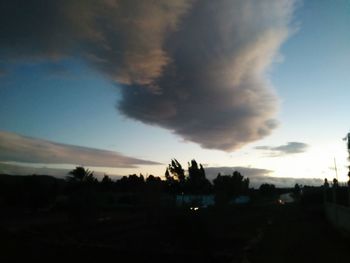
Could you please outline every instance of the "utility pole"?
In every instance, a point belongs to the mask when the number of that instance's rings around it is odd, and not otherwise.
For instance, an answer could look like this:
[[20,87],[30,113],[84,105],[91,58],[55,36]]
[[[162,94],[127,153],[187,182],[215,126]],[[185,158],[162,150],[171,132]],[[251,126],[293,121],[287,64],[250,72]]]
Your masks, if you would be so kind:
[[[345,138],[342,140],[347,140],[347,144],[348,156],[348,160],[350,160],[350,131]],[[350,206],[350,166],[348,166],[349,171],[348,172],[348,176],[349,178],[347,183],[348,187],[348,206]]]
[[[349,171],[348,172],[348,176],[349,178],[347,183],[348,187],[348,206],[350,206],[350,166],[348,166]],[[347,136],[347,140],[348,156],[349,161],[350,159],[350,133],[348,133]]]
[[337,171],[336,160],[334,156],[334,164],[336,176],[337,182],[338,180],[338,172]]

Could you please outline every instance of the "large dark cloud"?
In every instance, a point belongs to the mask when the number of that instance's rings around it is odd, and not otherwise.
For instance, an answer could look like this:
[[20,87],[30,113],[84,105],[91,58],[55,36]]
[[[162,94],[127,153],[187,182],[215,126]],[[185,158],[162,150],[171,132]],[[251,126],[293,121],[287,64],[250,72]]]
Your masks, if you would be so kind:
[[6,75],[7,73],[8,72],[4,69],[0,68],[0,78]]
[[287,144],[278,146],[270,147],[272,146],[258,146],[254,149],[267,151],[268,155],[272,157],[276,157],[285,155],[287,154],[291,154],[302,153],[306,151],[309,145],[305,143],[299,142],[288,142]]
[[15,162],[30,163],[53,164],[67,164],[93,166],[111,167],[130,168],[134,168],[138,165],[149,165],[160,164],[155,162],[129,157],[116,152],[91,148],[64,144],[23,136],[12,133],[0,131],[0,162]]
[[180,18],[188,9],[192,0],[178,0],[174,1],[162,0],[145,1],[137,0],[55,0],[51,1],[37,0],[26,1],[18,0],[0,0],[0,45],[2,49],[1,57],[12,60],[21,59],[44,59],[48,58],[56,60],[65,57],[77,57],[85,60],[118,82],[124,84],[136,83],[151,87],[153,79],[161,74],[163,66],[171,60],[163,48],[165,37],[176,29]]
[[277,99],[271,88],[266,74],[280,46],[288,34],[288,25],[292,11],[294,1],[288,0],[250,0],[244,1],[236,0],[156,0],[152,1],[130,0],[81,0],[33,1],[0,0],[1,55],[5,60],[24,59],[58,59],[64,57],[79,57],[122,85],[123,98],[118,108],[124,115],[146,123],[167,128],[187,140],[195,142],[206,148],[218,149],[230,151],[268,135],[276,126],[275,113],[277,105]]

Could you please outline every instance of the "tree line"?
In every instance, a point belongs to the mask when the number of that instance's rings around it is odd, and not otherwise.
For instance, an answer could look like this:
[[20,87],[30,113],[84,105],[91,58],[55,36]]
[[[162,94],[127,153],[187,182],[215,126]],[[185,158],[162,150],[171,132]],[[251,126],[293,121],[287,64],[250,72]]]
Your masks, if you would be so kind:
[[[175,195],[214,195],[216,204],[224,205],[240,195],[250,195],[255,191],[249,188],[249,178],[244,177],[239,171],[234,171],[230,174],[219,174],[213,181],[208,180],[204,166],[195,160],[189,161],[187,171],[175,158],[167,165],[163,178],[152,175],[148,176],[133,174],[116,179],[112,179],[109,175],[105,175],[99,180],[90,169],[79,166],[69,172],[65,179],[60,179],[49,176],[34,175],[30,176],[0,176],[0,207],[20,207],[33,210],[48,208],[63,209],[73,214],[87,214],[98,209],[103,209],[124,206],[147,206],[152,207],[167,206],[173,203]],[[267,196],[274,193],[275,187],[271,185],[263,184],[258,191]]]
[[113,180],[107,175],[104,176],[100,182],[90,170],[80,166],[69,172],[67,178],[67,182],[77,185],[87,185],[99,187],[104,190],[120,192],[133,192],[135,193],[145,191],[148,189],[156,190],[171,194],[188,194],[195,195],[212,194],[216,192],[224,192],[230,196],[236,196],[248,193],[249,187],[249,178],[245,178],[240,172],[235,171],[230,175],[221,175],[220,172],[212,182],[206,178],[205,170],[202,164],[198,164],[194,159],[188,162],[188,168],[187,173],[180,163],[174,158],[167,167],[164,176],[165,180],[163,180],[157,176],[150,175],[146,177],[142,174],[138,175],[134,174],[128,176],[124,176],[117,180]]

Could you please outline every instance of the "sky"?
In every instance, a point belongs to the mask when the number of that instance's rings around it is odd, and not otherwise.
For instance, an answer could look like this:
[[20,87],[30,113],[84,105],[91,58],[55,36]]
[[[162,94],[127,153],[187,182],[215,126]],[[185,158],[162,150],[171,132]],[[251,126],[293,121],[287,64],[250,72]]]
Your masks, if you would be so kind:
[[271,182],[282,185],[298,182],[305,184],[320,184],[324,178],[331,179],[337,175],[340,181],[347,181],[347,144],[342,140],[349,131],[350,104],[346,102],[350,95],[348,70],[350,66],[350,1],[300,0],[235,1],[231,0],[166,0],[146,1],[130,0],[72,1],[64,0],[47,2],[35,0],[24,3],[18,0],[0,1],[0,172],[14,174],[47,173],[61,177],[77,165],[84,165],[99,174],[119,175],[138,174],[163,176],[167,165],[175,157],[186,169],[188,160],[195,159],[204,165],[211,179],[219,172],[229,173],[237,169],[252,180]]

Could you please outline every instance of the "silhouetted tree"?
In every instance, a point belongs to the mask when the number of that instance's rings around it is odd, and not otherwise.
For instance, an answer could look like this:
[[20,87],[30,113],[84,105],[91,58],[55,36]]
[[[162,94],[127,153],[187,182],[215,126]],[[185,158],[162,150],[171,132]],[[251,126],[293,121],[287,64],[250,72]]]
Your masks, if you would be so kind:
[[169,192],[174,193],[179,193],[184,191],[185,185],[185,172],[181,165],[176,159],[172,159],[166,170],[165,174],[168,190]]
[[99,211],[98,197],[97,194],[98,180],[94,176],[92,171],[81,166],[76,167],[76,168],[69,172],[69,174],[66,178],[69,184],[70,193],[69,197],[68,210],[70,217],[76,221],[83,222],[93,218],[98,215]]
[[168,168],[166,168],[165,175],[165,177],[167,181],[171,179],[171,176],[169,172]]
[[105,174],[101,181],[101,186],[104,191],[111,191],[114,185],[113,181],[112,180],[109,176]]
[[150,175],[146,178],[146,184],[149,185],[161,185],[162,183],[162,182],[161,178],[156,176]]
[[324,197],[324,201],[329,201],[331,200],[330,193],[329,183],[326,177],[324,180],[323,191]]
[[301,188],[298,183],[296,183],[293,190],[294,195],[297,197],[300,195],[301,189]]
[[162,178],[151,175],[149,175],[146,179],[145,196],[144,200],[146,205],[151,206],[155,209],[161,205],[162,201],[162,195],[165,188],[165,182],[160,179]]
[[169,164],[168,169],[173,178],[181,183],[183,183],[185,180],[185,174],[184,170],[179,162],[175,159],[172,159],[174,160],[171,160],[171,164]]
[[77,167],[68,173],[70,174],[67,176],[67,180],[71,182],[82,182],[93,183],[97,183],[97,179],[94,177],[93,172],[88,169],[83,168],[85,167],[79,166]]
[[135,175],[137,174],[131,174],[133,175],[125,176],[124,176],[120,179],[116,181],[117,188],[122,191],[125,192],[129,192],[136,193],[140,192],[144,189],[145,185],[145,180],[142,174],[140,174],[140,176]]
[[338,187],[338,181],[335,177],[333,180],[333,187]]
[[262,184],[259,188],[259,193],[264,196],[272,196],[276,194],[276,189],[275,185],[271,184],[263,183],[265,184]]
[[189,175],[187,180],[186,181],[186,188],[190,193],[199,194],[209,193],[211,189],[211,184],[207,178],[206,179],[205,171],[201,163],[198,167],[197,163],[194,159],[189,163],[188,164],[188,173]]
[[219,173],[217,177],[213,180],[214,186],[216,203],[220,205],[228,204],[230,200],[234,197],[239,196],[237,195],[247,194],[249,189],[249,180],[248,178],[244,178],[238,171],[234,171],[232,175],[222,175]]

